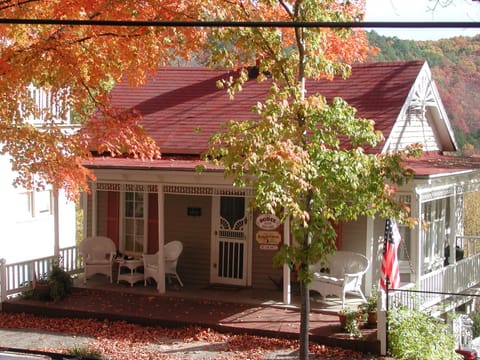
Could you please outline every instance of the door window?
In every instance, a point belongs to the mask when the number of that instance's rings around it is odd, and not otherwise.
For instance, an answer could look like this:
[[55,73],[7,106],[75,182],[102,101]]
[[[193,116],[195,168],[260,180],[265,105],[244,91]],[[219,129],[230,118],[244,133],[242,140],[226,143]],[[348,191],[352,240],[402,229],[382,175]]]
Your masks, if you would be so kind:
[[142,254],[144,249],[146,216],[145,211],[145,195],[141,192],[126,192],[125,195],[123,228],[124,252],[128,254]]

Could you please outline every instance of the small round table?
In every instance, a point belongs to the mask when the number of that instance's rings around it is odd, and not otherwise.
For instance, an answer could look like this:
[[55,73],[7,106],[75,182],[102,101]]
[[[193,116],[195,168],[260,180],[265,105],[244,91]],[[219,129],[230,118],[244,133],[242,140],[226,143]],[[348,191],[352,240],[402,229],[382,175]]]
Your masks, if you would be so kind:
[[[121,281],[127,281],[132,287],[136,282],[144,280],[144,274],[138,270],[143,266],[143,259],[133,259],[129,260],[123,259],[119,259],[115,261],[117,261],[119,265],[118,269],[117,284]],[[124,270],[122,273],[122,269]]]

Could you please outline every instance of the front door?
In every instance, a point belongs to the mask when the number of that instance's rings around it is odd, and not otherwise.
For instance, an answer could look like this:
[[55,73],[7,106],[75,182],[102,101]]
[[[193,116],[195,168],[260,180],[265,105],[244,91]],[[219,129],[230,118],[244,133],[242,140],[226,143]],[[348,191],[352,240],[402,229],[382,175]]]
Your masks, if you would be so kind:
[[213,199],[213,225],[214,232],[212,239],[211,272],[211,282],[214,283],[243,286],[247,285],[247,216],[245,202],[245,198],[239,197],[230,197],[222,196]]

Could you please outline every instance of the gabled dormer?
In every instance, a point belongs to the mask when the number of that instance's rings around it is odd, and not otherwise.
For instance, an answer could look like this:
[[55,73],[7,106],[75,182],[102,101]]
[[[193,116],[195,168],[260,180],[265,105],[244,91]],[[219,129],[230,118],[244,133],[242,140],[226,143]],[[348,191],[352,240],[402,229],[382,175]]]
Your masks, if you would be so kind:
[[388,151],[401,149],[413,143],[421,143],[424,147],[424,151],[429,152],[449,152],[456,151],[458,147],[454,137],[454,133],[434,81],[428,64],[425,61],[411,89],[388,138],[383,149],[384,152]]

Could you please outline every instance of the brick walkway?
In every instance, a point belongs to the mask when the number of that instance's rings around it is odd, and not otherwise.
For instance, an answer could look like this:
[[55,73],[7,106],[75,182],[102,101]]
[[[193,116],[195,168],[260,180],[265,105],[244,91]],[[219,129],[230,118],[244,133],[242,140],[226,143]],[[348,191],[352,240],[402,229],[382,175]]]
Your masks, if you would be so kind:
[[[176,327],[194,325],[211,328],[221,332],[242,333],[271,337],[298,338],[300,319],[299,309],[291,307],[268,306],[225,301],[196,299],[178,296],[143,294],[85,288],[74,288],[73,294],[58,303],[33,301],[17,298],[9,300],[2,305],[2,311],[10,313],[15,312],[25,312],[45,316],[107,319],[112,320],[123,320],[144,325]],[[310,340],[328,346],[336,346],[366,353],[379,354],[379,343],[376,338],[376,329],[362,329],[362,338],[354,339],[341,332],[337,314],[318,311],[312,311],[310,317]]]

